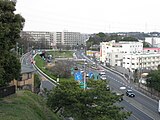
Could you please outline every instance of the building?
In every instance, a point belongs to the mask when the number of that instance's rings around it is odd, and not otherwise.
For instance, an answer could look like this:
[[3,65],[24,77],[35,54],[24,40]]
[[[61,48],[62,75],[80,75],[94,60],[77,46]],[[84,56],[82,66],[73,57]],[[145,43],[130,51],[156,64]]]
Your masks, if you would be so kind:
[[160,37],[145,37],[145,42],[149,43],[150,44],[154,47],[160,47]]
[[143,48],[143,53],[160,53],[160,48]]
[[53,32],[38,31],[22,31],[21,34],[21,36],[27,37],[29,40],[39,43],[43,42],[47,45],[45,46],[51,46],[52,44],[53,39],[54,41]]
[[86,45],[86,41],[88,40],[89,36],[86,34],[82,34],[79,32],[70,32],[66,31],[60,32],[53,32],[37,31],[24,31],[20,34],[27,37],[29,37],[30,40],[37,42],[45,41],[46,44],[52,47],[55,46],[61,45],[73,47],[72,46],[82,45]]
[[109,42],[104,42],[100,43],[100,61],[105,64],[113,66],[121,66],[122,60],[124,55],[129,54],[134,54],[132,53],[138,54],[142,53],[143,49],[143,43],[141,42],[131,42],[125,41],[116,43],[114,40]]
[[132,54],[124,55],[123,60],[122,67],[126,68],[127,69],[128,69],[133,72],[134,70],[135,72],[135,69],[141,70],[141,71],[145,69],[150,70],[156,70],[158,66],[159,64],[160,66],[160,53],[142,53],[140,54]]
[[17,89],[28,89],[32,91],[33,93],[34,91],[34,70],[27,66],[21,66],[21,76],[19,80],[15,80],[11,81],[10,85],[11,83],[11,85],[15,85]]

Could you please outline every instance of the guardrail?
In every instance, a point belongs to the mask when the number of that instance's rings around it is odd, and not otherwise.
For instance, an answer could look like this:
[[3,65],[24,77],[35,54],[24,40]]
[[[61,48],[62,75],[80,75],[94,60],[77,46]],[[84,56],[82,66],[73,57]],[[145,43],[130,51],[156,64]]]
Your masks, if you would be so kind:
[[107,67],[103,65],[101,65],[102,67],[111,71],[119,75],[123,78],[128,82],[130,81],[124,76],[124,75],[119,72]]
[[[50,77],[42,71],[36,66],[35,62],[33,62],[33,66],[36,70],[37,69],[38,72],[44,76],[49,80],[52,82],[55,82],[52,84],[58,85],[59,83],[55,80]],[[34,56],[33,54],[33,60],[34,58],[37,54],[37,52]]]

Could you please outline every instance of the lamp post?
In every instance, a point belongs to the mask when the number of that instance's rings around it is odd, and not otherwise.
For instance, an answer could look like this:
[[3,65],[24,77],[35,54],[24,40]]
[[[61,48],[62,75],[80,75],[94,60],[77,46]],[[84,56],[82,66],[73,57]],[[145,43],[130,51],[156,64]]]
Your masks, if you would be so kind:
[[84,91],[86,88],[86,67],[87,63],[85,59],[84,61]]

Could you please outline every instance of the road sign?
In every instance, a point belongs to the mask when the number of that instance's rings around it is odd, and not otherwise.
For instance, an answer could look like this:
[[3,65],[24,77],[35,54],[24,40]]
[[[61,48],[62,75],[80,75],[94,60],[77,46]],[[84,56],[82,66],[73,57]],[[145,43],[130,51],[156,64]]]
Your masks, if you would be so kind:
[[82,73],[79,71],[75,73],[74,76],[75,80],[82,80],[83,78]]
[[89,72],[89,78],[92,78],[93,77],[93,73],[91,72]]

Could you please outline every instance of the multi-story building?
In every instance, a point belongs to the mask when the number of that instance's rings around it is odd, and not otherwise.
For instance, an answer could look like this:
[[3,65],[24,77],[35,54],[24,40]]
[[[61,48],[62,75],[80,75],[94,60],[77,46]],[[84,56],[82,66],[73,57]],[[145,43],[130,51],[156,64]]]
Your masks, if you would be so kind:
[[51,44],[54,38],[53,35],[54,35],[53,32],[38,31],[23,31],[22,30],[21,35],[28,37],[30,41],[31,40],[37,42],[43,42],[41,41],[45,42],[46,45],[51,46]]
[[123,56],[126,54],[131,54],[135,53],[139,54],[142,53],[143,49],[143,43],[139,42],[122,42],[116,43],[115,41],[111,41],[109,42],[104,42],[100,43],[100,61],[106,64],[113,66],[121,66]]
[[143,48],[143,53],[160,53],[160,48]]
[[142,70],[144,69],[153,70],[157,69],[158,65],[160,65],[160,53],[155,53],[157,54],[151,53],[143,53],[145,54],[141,53],[143,54],[132,54],[124,55],[123,59],[123,63],[122,67],[123,67],[127,69],[128,69],[133,72],[135,69]]
[[146,37],[145,39],[145,43],[146,42],[150,43],[153,47],[160,47],[160,37]]
[[29,40],[38,41],[44,40],[46,41],[48,45],[55,46],[59,45],[59,44],[61,45],[70,46],[83,45],[81,44],[86,45],[86,41],[88,40],[89,36],[86,34],[82,34],[79,32],[69,32],[65,31],[61,32],[51,32],[35,31],[24,31],[23,30],[22,35],[26,35],[31,39]]

